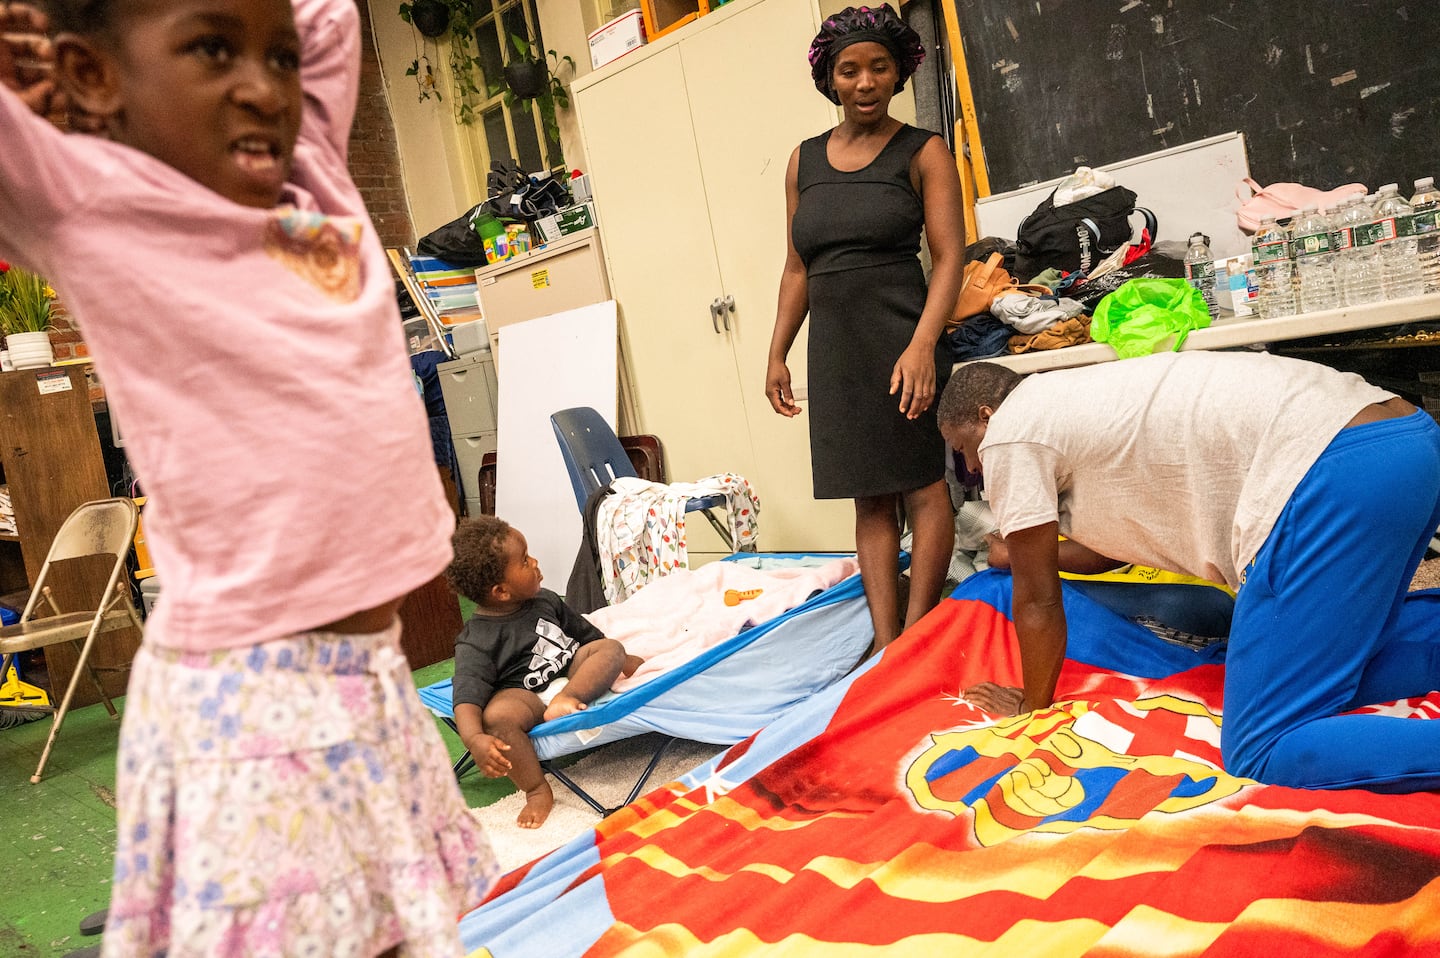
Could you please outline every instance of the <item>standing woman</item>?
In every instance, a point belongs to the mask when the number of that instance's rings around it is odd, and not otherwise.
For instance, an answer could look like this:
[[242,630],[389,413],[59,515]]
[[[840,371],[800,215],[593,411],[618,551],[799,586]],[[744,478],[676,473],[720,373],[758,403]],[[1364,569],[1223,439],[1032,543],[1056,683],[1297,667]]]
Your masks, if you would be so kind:
[[[848,8],[826,21],[808,51],[816,89],[843,108],[843,121],[831,131],[803,142],[792,154],[787,172],[788,246],[768,364],[766,394],[777,414],[797,416],[786,357],[808,312],[812,320],[807,352],[814,496],[855,499],[857,553],[879,650],[900,634],[898,563],[901,506],[913,527],[911,586],[904,622],[907,628],[938,603],[953,543],[952,513],[944,480],[945,447],[936,424],[934,402],[949,376],[950,360],[938,338],[954,308],[962,277],[963,227],[960,184],[954,158],[939,135],[904,124],[888,115],[888,105],[925,56],[921,38],[887,6]],[[927,236],[933,267],[928,289],[918,253],[922,225]]]

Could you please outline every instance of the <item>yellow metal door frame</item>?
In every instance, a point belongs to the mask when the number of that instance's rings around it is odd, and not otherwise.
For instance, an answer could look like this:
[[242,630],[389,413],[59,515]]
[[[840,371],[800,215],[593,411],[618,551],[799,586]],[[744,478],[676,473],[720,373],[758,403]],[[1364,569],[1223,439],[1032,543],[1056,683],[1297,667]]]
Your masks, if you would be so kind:
[[967,243],[979,239],[976,218],[975,205],[979,198],[989,196],[991,192],[979,127],[960,28],[955,0],[939,0],[944,16],[948,41],[954,72],[959,110],[954,132],[957,149],[957,165],[961,180]]

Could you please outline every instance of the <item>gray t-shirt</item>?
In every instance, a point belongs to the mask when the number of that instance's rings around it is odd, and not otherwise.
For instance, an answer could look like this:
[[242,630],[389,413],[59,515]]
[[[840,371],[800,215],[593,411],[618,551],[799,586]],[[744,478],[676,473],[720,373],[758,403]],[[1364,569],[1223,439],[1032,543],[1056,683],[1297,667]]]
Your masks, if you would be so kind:
[[991,418],[979,455],[990,500],[1002,536],[1056,520],[1060,533],[1105,556],[1240,586],[1239,572],[1255,557],[1296,486],[1333,438],[1362,407],[1394,397],[1357,376],[1312,363],[1260,353],[1194,352],[1162,354],[1031,376],[1015,388]]
[[472,704],[483,708],[496,691],[506,688],[522,688],[538,693],[566,670],[579,646],[604,637],[599,629],[568,607],[556,593],[543,589],[514,614],[497,617],[475,613],[456,640],[455,674],[452,682],[454,704]]

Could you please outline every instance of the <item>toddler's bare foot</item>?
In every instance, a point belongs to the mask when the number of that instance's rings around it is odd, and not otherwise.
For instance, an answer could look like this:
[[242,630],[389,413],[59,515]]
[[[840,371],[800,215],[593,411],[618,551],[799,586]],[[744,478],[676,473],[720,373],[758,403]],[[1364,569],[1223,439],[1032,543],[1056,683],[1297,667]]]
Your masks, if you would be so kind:
[[543,720],[548,721],[583,710],[587,707],[585,703],[572,696],[561,693],[555,696],[543,714]]
[[639,667],[646,661],[641,657],[631,654],[626,654],[621,672],[626,677],[632,676]]
[[526,801],[521,813],[517,817],[517,823],[521,828],[532,829],[540,827],[546,820],[553,806],[553,792],[549,783],[542,781],[541,785],[525,793]]

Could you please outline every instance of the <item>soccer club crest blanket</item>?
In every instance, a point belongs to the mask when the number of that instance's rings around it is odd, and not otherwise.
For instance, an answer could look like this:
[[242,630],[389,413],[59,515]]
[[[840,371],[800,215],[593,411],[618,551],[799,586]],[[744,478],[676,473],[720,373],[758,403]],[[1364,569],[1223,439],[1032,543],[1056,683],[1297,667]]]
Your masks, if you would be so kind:
[[[1070,651],[1053,708],[997,722],[960,700],[958,690],[983,679],[1020,684],[1006,575],[989,571],[973,578],[876,660],[710,763],[604,820],[590,833],[506,877],[485,905],[461,920],[462,938],[472,956],[871,956],[1262,956],[1266,958],[1440,954],[1440,795],[1298,790],[1260,785],[1222,772],[1219,751],[1223,648],[1198,652],[1168,644],[1066,588]],[[1440,713],[1440,694],[1382,707],[1421,722]]]

